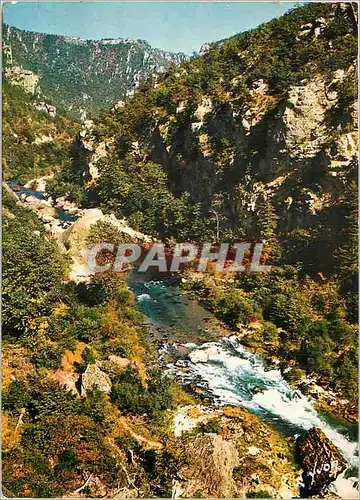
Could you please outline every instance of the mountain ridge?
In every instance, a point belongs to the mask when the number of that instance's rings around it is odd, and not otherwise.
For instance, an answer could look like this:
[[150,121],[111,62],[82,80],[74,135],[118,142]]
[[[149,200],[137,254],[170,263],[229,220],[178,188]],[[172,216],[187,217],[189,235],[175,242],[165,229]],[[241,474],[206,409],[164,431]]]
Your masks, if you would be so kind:
[[187,56],[182,53],[174,53],[152,47],[146,40],[123,38],[115,39],[85,40],[80,38],[21,30],[4,24],[3,31],[3,46],[5,73],[11,82],[16,82],[19,69],[33,73],[34,86],[31,90],[50,100],[57,106],[66,109],[78,118],[111,106],[115,102],[120,100],[140,84],[139,83],[151,74],[164,71],[169,64],[184,61]]

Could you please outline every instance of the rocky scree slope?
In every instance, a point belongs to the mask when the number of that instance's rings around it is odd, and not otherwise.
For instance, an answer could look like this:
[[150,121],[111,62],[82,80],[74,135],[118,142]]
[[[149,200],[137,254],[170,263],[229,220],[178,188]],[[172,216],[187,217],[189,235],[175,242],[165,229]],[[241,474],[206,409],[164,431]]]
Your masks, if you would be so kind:
[[3,48],[6,65],[5,73],[10,80],[15,83],[25,82],[26,87],[29,92],[43,95],[57,106],[70,111],[78,117],[89,111],[94,112],[107,107],[122,98],[149,75],[158,71],[162,71],[172,63],[178,63],[186,58],[185,54],[179,53],[175,54],[151,47],[146,41],[129,39],[85,40],[63,36],[29,32],[5,25],[3,29]]

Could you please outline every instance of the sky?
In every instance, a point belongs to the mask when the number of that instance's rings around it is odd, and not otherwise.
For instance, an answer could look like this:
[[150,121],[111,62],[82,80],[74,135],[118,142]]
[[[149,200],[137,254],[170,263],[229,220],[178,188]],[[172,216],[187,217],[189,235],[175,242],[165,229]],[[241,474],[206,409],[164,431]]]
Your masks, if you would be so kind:
[[77,3],[58,1],[59,2],[10,3],[4,4],[4,22],[21,29],[54,34],[59,34],[87,39],[116,38],[126,38],[145,39],[154,47],[174,52],[184,52],[191,55],[194,51],[198,51],[203,43],[223,39],[256,26],[282,14],[294,6],[294,2],[273,1],[265,2],[180,2],[87,2]]

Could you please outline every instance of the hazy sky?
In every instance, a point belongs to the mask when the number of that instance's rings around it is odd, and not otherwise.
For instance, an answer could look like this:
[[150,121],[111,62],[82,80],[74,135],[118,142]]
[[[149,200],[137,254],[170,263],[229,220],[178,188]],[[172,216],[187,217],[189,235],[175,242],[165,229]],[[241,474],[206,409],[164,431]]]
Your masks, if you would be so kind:
[[7,24],[23,29],[47,33],[60,34],[88,39],[113,38],[138,38],[147,40],[152,46],[175,52],[181,51],[189,54],[198,50],[204,42],[219,40],[253,27],[285,12],[294,6],[295,2],[234,2],[228,3],[224,1],[216,3],[210,2],[105,2],[74,3],[59,1],[58,2],[16,3],[4,4],[4,20]]

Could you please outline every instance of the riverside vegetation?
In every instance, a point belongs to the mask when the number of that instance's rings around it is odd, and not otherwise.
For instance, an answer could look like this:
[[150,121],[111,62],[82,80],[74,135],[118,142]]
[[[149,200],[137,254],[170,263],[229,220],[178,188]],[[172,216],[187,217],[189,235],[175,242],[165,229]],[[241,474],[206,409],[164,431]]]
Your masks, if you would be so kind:
[[[87,208],[98,207],[128,221],[131,227],[165,241],[263,241],[273,270],[268,274],[219,275],[211,269],[202,277],[188,269],[184,275],[184,286],[257,353],[279,358],[290,380],[297,381],[306,374],[347,404],[331,407],[339,418],[356,419],[357,381],[357,166],[356,102],[357,12],[354,4],[309,4],[257,28],[205,47],[200,55],[168,67],[164,73],[149,76],[125,102],[80,125],[65,109],[50,117],[48,100],[11,81],[9,71],[4,82],[4,177],[23,182],[45,174],[55,174],[45,189],[54,199],[62,196]],[[190,395],[162,372],[156,349],[123,275],[110,272],[92,277],[87,284],[69,281],[70,255],[48,236],[37,217],[3,191],[3,486],[13,495],[35,497],[78,496],[143,497],[181,495],[187,497],[225,496],[274,497],[296,496],[299,471],[294,461],[293,443],[244,409],[203,407],[196,395]],[[88,242],[98,241],[99,233],[119,243],[123,241],[115,229],[99,222],[88,235]],[[185,407],[190,409],[186,418],[195,421],[191,431],[176,434],[173,420]]]

